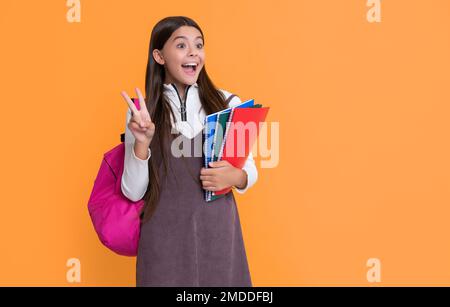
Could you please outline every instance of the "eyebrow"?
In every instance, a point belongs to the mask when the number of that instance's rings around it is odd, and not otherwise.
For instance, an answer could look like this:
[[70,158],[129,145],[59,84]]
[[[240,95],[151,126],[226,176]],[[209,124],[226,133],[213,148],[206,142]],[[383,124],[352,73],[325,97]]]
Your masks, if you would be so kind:
[[[179,38],[182,38],[187,39],[187,37],[185,36],[178,36],[173,39],[174,41]],[[195,39],[201,38],[203,41],[203,37],[201,36],[197,36]]]

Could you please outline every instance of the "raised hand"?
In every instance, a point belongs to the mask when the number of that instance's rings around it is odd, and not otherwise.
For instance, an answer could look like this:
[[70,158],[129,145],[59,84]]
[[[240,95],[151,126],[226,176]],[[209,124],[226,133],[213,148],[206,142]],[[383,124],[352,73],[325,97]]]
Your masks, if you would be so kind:
[[128,127],[134,136],[136,141],[137,142],[149,145],[154,135],[155,130],[155,126],[152,121],[142,94],[138,88],[135,88],[136,93],[139,101],[140,110],[137,110],[136,106],[124,90],[121,93],[128,105],[132,112],[132,116],[128,124]]

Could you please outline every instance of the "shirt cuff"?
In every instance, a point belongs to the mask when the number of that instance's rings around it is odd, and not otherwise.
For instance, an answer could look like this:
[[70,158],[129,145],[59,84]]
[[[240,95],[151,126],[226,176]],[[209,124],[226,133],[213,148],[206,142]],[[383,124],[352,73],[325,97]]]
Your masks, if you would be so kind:
[[151,151],[149,146],[148,150],[148,155],[147,159],[144,160],[137,157],[134,150],[134,146],[131,146],[131,149],[133,158],[139,161],[146,162],[144,161],[148,161],[151,155]]
[[245,169],[241,169],[244,171],[247,178],[246,182],[247,182],[246,186],[244,188],[240,189],[235,186],[232,187],[237,191],[237,192],[241,194],[245,193],[248,190],[249,186],[249,182],[248,173]]

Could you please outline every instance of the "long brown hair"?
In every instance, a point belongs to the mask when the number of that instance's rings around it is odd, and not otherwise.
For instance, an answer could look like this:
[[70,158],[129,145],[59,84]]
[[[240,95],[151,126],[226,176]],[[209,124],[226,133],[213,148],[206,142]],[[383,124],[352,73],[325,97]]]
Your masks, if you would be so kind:
[[[174,114],[164,94],[164,87],[165,73],[164,66],[157,63],[153,58],[152,53],[154,49],[161,50],[173,32],[182,26],[191,26],[197,28],[204,38],[203,32],[195,21],[187,17],[181,16],[172,16],[160,20],[154,27],[152,31],[150,40],[146,73],[145,84],[146,97],[145,99],[151,118],[155,125],[155,134],[152,143],[155,139],[159,141],[158,145],[161,150],[161,155],[163,163],[165,176],[167,175],[168,163],[166,153],[167,145],[166,140],[170,139],[171,124],[170,119],[170,113]],[[224,109],[228,106],[225,101],[225,97],[222,92],[218,90],[208,76],[205,64],[199,74],[197,82],[200,101],[206,114],[210,114]],[[159,200],[160,190],[160,184],[158,172],[159,167],[156,163],[155,159],[150,158],[148,163],[149,171],[149,182],[146,193],[143,197],[145,204],[141,213],[141,219],[143,223],[149,220],[153,213]]]

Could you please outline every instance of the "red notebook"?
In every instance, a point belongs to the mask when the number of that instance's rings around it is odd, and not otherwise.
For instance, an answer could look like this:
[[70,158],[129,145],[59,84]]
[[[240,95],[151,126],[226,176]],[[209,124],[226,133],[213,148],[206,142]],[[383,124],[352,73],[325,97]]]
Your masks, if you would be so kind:
[[[235,108],[232,114],[231,123],[225,141],[222,156],[219,160],[223,160],[227,161],[234,166],[242,169],[255,142],[259,134],[260,128],[260,123],[264,122],[270,107],[263,107],[261,108]],[[216,195],[227,194],[232,188],[227,188],[213,193]],[[250,129],[252,121],[254,124],[254,130]],[[231,143],[235,144],[232,147],[227,145]],[[245,134],[241,132],[244,130]]]

